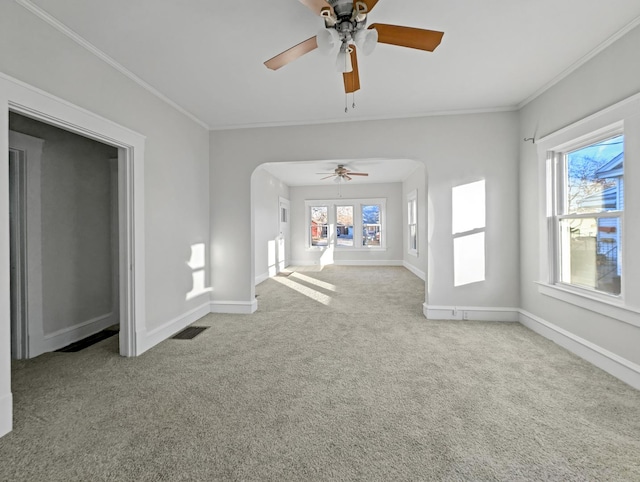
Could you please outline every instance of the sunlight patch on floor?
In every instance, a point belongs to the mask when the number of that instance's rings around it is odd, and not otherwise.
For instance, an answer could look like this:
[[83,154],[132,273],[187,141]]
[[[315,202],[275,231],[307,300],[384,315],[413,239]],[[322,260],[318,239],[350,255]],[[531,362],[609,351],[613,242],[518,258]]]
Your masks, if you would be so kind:
[[294,281],[289,278],[278,277],[274,277],[273,280],[290,288],[298,292],[311,299],[320,303],[328,306],[331,302],[331,297],[313,289],[303,285]]
[[300,273],[294,272],[291,277],[299,279],[305,282],[333,292],[337,291],[336,285],[322,281],[316,279],[305,275]]

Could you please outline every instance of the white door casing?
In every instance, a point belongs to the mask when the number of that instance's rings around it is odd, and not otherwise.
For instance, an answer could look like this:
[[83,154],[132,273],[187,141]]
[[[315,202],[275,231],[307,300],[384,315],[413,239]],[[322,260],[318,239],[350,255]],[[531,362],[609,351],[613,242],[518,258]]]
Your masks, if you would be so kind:
[[278,245],[277,262],[278,272],[283,271],[290,263],[290,200],[280,197],[279,200],[279,207],[278,211],[279,215],[279,228]]

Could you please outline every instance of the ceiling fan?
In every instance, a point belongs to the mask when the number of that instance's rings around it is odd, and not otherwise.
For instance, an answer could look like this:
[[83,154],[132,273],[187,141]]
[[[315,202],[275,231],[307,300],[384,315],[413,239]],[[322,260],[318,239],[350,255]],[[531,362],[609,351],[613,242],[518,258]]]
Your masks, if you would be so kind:
[[343,165],[341,163],[334,171],[333,173],[316,173],[319,175],[323,175],[330,174],[324,177],[319,180],[323,180],[335,177],[335,182],[346,181],[352,180],[352,176],[368,176],[368,173],[355,172],[348,169]]
[[365,55],[371,54],[378,42],[399,46],[423,50],[432,52],[440,43],[444,34],[443,32],[378,23],[366,27],[368,13],[374,8],[379,0],[298,0],[303,4],[324,19],[325,27],[315,36],[308,39],[264,62],[269,69],[276,70],[317,48],[325,54],[337,54],[336,69],[343,74],[345,93],[352,93],[360,89],[356,46]]

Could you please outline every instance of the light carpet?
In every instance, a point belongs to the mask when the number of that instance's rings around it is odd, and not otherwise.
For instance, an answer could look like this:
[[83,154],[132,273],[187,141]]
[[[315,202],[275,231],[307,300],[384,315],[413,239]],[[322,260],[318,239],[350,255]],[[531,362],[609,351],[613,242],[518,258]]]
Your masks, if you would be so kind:
[[257,287],[259,311],[252,315],[208,315],[195,324],[211,327],[191,341],[169,339],[134,360],[117,356],[117,336],[77,353],[53,353],[13,364],[15,431],[0,440],[0,480],[22,481],[177,480],[360,480],[364,481],[403,480],[640,480],[640,393],[517,323],[426,320],[421,313],[425,284],[404,268],[328,267],[321,271],[302,271],[268,280]]

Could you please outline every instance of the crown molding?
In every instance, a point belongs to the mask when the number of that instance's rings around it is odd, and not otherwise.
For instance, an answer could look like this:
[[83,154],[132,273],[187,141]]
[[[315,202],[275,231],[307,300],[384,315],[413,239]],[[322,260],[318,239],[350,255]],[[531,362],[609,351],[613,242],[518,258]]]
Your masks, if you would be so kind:
[[572,64],[557,76],[537,90],[531,95],[517,105],[517,110],[521,109],[560,82],[614,43],[635,28],[640,25],[640,15],[585,55]]
[[29,0],[14,0],[20,5],[50,25],[118,71],[140,86],[204,128],[210,131],[210,127],[203,121],[173,101],[149,84],[123,66],[114,59],[102,51],[78,34],[51,15],[34,4]]
[[368,116],[352,117],[340,119],[335,118],[322,120],[314,120],[308,119],[296,121],[283,121],[217,126],[210,127],[210,130],[216,131],[256,128],[284,127],[302,126],[356,122],[394,120],[410,119],[419,118],[444,116],[467,115],[512,112],[519,110],[517,106],[508,106],[506,107],[452,110],[425,112],[407,115],[389,116]]

